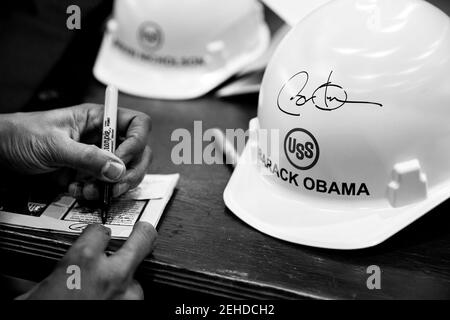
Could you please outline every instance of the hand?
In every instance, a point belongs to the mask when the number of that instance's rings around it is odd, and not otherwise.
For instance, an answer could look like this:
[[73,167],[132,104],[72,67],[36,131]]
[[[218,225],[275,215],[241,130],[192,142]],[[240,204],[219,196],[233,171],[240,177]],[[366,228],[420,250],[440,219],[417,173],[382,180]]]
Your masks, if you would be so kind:
[[[141,261],[151,252],[157,233],[151,224],[137,221],[129,238],[117,252],[110,256],[106,256],[105,251],[110,239],[110,229],[100,225],[89,225],[59,263],[53,273],[27,293],[17,298],[21,299],[42,300],[46,299],[81,300],[87,299],[91,300],[110,299],[143,299],[143,291],[140,285],[133,278],[134,273]],[[69,289],[67,282],[71,274],[67,272],[69,266],[78,266],[80,271],[80,288]]]
[[114,155],[95,146],[100,144],[103,118],[103,109],[102,105],[85,104],[79,106],[43,112],[9,114],[0,116],[0,164],[23,174],[39,174],[58,171],[59,180],[69,186],[69,192],[78,199],[95,200],[99,197],[98,180],[115,183],[112,196],[116,197],[137,186],[143,179],[151,160],[151,150],[147,145],[151,123],[150,118],[145,114],[125,109],[119,109],[117,122],[119,137],[118,146]]

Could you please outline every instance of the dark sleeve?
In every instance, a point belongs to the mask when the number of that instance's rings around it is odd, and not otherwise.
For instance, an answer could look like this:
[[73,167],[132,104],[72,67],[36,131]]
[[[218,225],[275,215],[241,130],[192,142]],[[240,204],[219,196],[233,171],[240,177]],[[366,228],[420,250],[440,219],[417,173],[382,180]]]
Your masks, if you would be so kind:
[[[84,59],[83,53],[91,48],[79,48],[85,45],[91,45],[92,52],[96,50],[88,39],[93,34],[101,34],[101,25],[109,13],[111,1],[93,0],[2,0],[0,6],[0,113],[19,111],[24,110],[42,88],[43,84],[49,81],[49,77],[56,74],[59,76],[63,73],[58,69],[64,68],[64,65],[75,66],[80,63],[77,59]],[[81,10],[81,30],[67,30],[66,21],[69,16],[66,12],[68,5],[77,4]],[[78,54],[68,52],[68,48],[82,53]],[[74,77],[74,74],[66,73],[65,77]],[[72,61],[63,61],[70,57]],[[73,44],[76,40],[75,50]],[[101,14],[97,13],[101,8]]]

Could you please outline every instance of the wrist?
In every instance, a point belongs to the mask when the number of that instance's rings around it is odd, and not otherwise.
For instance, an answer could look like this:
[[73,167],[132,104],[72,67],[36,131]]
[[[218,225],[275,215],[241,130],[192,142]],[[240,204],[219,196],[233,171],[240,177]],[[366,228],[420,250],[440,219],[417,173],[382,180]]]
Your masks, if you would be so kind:
[[12,120],[12,116],[8,114],[9,115],[0,115],[0,168],[7,168],[5,169],[11,168],[10,157],[8,156],[11,152],[10,147],[13,134],[14,130],[14,124]]

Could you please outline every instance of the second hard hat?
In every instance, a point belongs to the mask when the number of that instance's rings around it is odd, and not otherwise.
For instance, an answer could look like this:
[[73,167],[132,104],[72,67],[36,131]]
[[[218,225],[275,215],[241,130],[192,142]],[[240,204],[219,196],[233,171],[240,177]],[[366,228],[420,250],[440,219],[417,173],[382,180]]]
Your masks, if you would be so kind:
[[113,19],[109,21],[108,26],[94,69],[94,76],[103,83],[116,85],[121,91],[143,97],[167,99],[188,99],[198,97],[211,90],[261,55],[267,48],[269,41],[269,31],[265,23],[261,4],[254,0],[204,0],[188,1],[166,0],[115,0]]

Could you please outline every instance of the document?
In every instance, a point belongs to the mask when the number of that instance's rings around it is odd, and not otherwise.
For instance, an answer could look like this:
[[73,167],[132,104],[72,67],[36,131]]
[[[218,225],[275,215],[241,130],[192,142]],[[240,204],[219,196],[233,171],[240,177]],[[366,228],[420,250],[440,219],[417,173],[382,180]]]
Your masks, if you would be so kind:
[[[15,205],[5,204],[0,200],[0,223],[24,228],[45,230],[49,232],[70,233],[79,233],[88,225],[94,223],[101,223],[100,209],[90,203],[82,203],[66,194],[60,194],[50,200],[30,197],[26,204]],[[131,232],[134,224],[139,220],[149,222],[156,228],[167,204],[171,197],[179,179],[179,174],[169,175],[146,175],[140,185],[112,202],[108,214],[106,226],[110,228],[113,238],[127,238]]]

